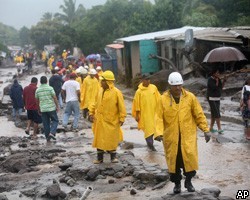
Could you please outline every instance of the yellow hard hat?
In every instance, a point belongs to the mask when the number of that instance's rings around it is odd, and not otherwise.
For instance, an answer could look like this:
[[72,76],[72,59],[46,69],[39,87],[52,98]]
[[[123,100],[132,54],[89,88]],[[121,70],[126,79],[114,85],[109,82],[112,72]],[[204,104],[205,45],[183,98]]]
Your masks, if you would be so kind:
[[109,80],[114,81],[115,79],[115,77],[112,71],[108,70],[104,72],[103,73],[101,77],[101,78],[105,80]]

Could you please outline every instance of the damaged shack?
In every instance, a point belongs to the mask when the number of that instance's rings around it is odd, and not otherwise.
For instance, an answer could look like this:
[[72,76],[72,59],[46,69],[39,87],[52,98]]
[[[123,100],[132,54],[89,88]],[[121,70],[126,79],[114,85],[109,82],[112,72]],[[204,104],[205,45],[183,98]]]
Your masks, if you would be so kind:
[[[124,73],[126,85],[136,88],[137,80],[140,75],[146,73],[151,73],[151,82],[157,85],[160,90],[165,90],[167,83],[166,78],[171,71],[178,71],[183,74],[184,79],[188,80],[190,77],[201,78],[204,82],[212,67],[219,66],[223,74],[224,73],[231,73],[243,68],[249,64],[250,50],[249,45],[250,31],[250,27],[220,28],[191,27],[187,26],[181,28],[132,36],[118,39],[115,41],[124,44],[122,55],[122,62],[125,74]],[[204,63],[203,60],[208,52],[212,49],[225,46],[235,47],[243,53],[247,59],[243,61],[236,61],[224,63]],[[243,81],[238,81],[239,87],[242,87],[244,77],[239,77]]]

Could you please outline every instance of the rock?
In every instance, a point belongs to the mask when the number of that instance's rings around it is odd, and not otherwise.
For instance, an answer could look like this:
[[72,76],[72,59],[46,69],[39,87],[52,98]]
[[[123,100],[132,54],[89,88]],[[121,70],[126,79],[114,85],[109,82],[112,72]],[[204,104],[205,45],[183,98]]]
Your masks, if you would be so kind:
[[121,164],[115,164],[117,165],[113,165],[113,167],[112,167],[115,173],[116,172],[122,172],[124,168]]
[[162,182],[158,184],[153,187],[152,190],[160,189],[164,187],[166,184],[166,182]]
[[124,174],[123,172],[118,172],[114,174],[114,177],[117,178],[122,178]]
[[217,198],[212,195],[203,195],[202,198],[203,196],[203,200],[218,200],[218,198]]
[[87,179],[93,181],[94,181],[99,174],[100,174],[100,170],[96,168],[93,168],[89,170],[87,174]]
[[46,193],[48,197],[53,198],[58,197],[60,195],[61,191],[61,190],[58,184],[52,184],[52,185],[47,187],[47,189]]
[[151,173],[144,170],[139,170],[141,171],[135,171],[133,175],[133,177],[134,177],[141,180],[142,181],[151,181],[155,178],[154,174]]
[[137,190],[142,190],[146,189],[146,185],[141,183],[142,184],[138,184],[136,187]]
[[169,174],[163,173],[159,173],[155,175],[156,180],[159,182],[165,181],[169,180]]
[[220,189],[216,188],[203,188],[200,192],[202,193],[200,194],[208,195],[212,195],[214,197],[219,197],[220,192],[221,193]]
[[64,191],[60,191],[59,197],[62,197],[60,198],[64,199],[68,196],[67,195]]
[[68,184],[71,188],[72,187],[75,185],[75,180],[71,178],[72,179],[67,180],[66,184],[67,182],[67,186]]
[[89,171],[91,169],[87,168],[80,168],[70,167],[72,168],[68,168],[66,171],[66,174],[71,177],[75,180],[80,180],[84,179],[86,175]]
[[115,172],[113,169],[109,169],[107,170],[102,172],[103,175],[112,176],[116,173]]
[[8,200],[8,199],[5,194],[0,194],[0,200]]
[[111,184],[115,183],[114,179],[111,179],[107,181],[109,182],[107,183]]
[[62,171],[63,171],[67,170],[70,166],[71,168],[73,164],[71,163],[63,163],[58,166]]
[[121,144],[121,149],[124,150],[133,149],[134,148],[134,144],[130,142],[125,142]]
[[100,175],[99,175],[95,178],[98,179],[106,179],[106,176]]
[[26,148],[28,146],[27,143],[19,143],[18,146],[22,148]]
[[135,189],[131,189],[130,192],[131,195],[133,195],[137,194],[137,191]]

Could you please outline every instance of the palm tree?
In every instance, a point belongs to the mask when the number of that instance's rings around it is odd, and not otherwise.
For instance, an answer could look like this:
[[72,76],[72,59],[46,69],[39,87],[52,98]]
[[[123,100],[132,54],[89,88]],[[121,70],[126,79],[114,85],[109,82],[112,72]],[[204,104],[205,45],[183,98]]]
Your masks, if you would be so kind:
[[64,5],[61,5],[60,8],[63,12],[63,14],[59,13],[57,13],[56,12],[55,17],[59,19],[66,24],[70,25],[75,21],[79,19],[85,15],[86,11],[86,10],[82,4],[79,5],[77,9],[76,8],[76,0],[64,0]]
[[53,14],[49,12],[45,12],[47,13],[44,13],[41,19],[43,21],[52,21],[53,17]]

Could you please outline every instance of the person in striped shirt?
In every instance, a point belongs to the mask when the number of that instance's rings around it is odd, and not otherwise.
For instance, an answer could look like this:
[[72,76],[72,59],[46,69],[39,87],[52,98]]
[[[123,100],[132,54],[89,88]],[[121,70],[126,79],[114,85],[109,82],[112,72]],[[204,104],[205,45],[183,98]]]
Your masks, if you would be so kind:
[[40,79],[41,84],[36,91],[35,95],[37,102],[39,106],[39,113],[41,113],[44,128],[45,134],[47,141],[50,141],[50,139],[56,140],[56,137],[55,137],[58,124],[58,118],[57,113],[59,109],[57,98],[55,92],[53,88],[47,84],[48,81],[46,76],[42,76]]

